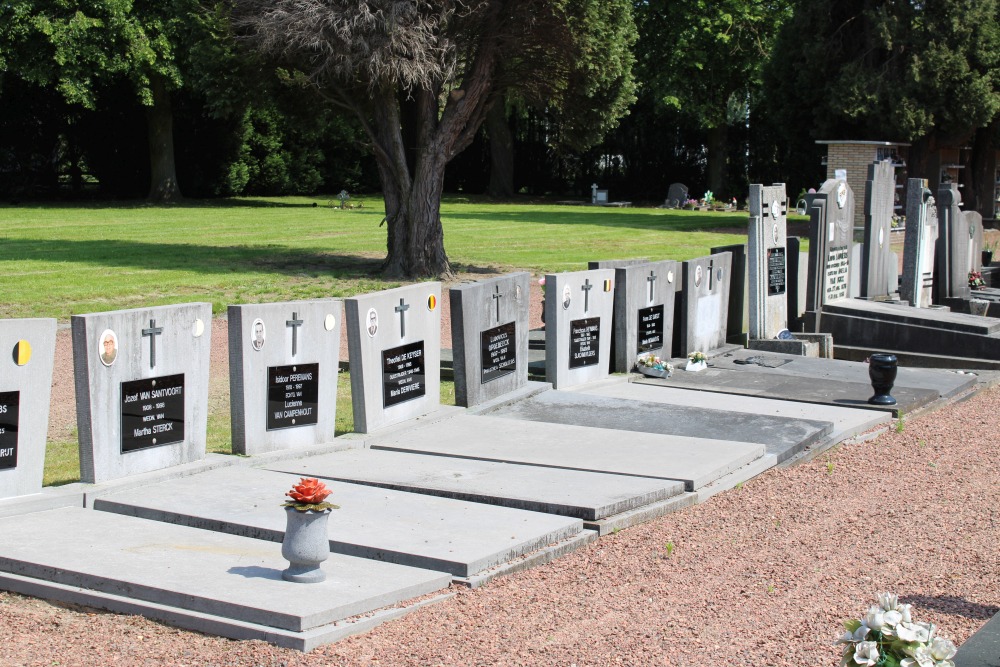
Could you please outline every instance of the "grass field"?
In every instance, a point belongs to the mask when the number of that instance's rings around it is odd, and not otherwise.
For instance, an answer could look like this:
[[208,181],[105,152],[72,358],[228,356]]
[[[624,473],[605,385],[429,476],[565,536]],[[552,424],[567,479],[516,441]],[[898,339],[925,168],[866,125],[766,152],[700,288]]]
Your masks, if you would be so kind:
[[[377,272],[385,251],[384,213],[380,197],[356,197],[365,207],[348,211],[331,207],[328,197],[247,198],[192,202],[163,208],[132,203],[52,204],[0,207],[4,223],[0,238],[0,317],[55,317],[64,321],[74,314],[200,300],[211,301],[217,314],[229,304],[351,295],[398,285],[381,280]],[[624,209],[527,203],[501,204],[451,197],[442,206],[446,250],[457,271],[524,269],[553,272],[582,269],[588,260],[644,256],[657,259],[686,259],[707,254],[710,247],[745,241],[745,237],[712,230],[746,227],[747,213],[718,213],[636,208]]]

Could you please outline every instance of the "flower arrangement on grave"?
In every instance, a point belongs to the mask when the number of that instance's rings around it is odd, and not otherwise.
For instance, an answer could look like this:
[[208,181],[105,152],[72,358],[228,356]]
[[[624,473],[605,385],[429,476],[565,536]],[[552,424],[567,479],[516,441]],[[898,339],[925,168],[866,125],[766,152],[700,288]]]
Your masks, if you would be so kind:
[[544,295],[546,287],[546,281],[544,276],[542,276],[542,277],[538,279],[538,284],[540,285],[543,295]]
[[698,201],[696,199],[690,198],[684,202],[684,208],[690,210],[694,209],[698,205]]
[[711,206],[714,198],[714,194],[710,189],[704,193],[703,200],[704,205]]
[[844,621],[845,633],[835,643],[845,645],[840,667],[860,666],[873,667],[955,667],[952,659],[956,654],[956,646],[949,640],[936,636],[936,626],[930,623],[919,623],[912,620],[911,604],[899,604],[897,595],[890,593],[878,593],[876,602],[862,618]]
[[983,289],[985,286],[985,282],[982,277],[981,272],[977,271],[970,271],[968,276],[969,286],[971,289],[976,290]]
[[707,357],[703,352],[699,351],[695,351],[687,355],[690,363],[699,363],[707,361]]
[[301,478],[299,483],[293,486],[291,490],[284,495],[292,499],[284,503],[281,507],[292,508],[300,512],[313,511],[321,512],[333,509],[339,509],[339,506],[325,501],[331,492],[324,483],[315,478]]
[[637,361],[637,367],[670,373],[673,369],[673,366],[659,357],[648,353],[643,353],[638,356]]

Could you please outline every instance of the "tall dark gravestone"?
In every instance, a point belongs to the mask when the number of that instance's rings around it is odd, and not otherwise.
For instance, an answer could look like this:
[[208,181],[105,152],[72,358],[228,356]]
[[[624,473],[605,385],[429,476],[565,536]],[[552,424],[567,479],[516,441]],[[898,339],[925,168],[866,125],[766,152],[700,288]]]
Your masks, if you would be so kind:
[[938,236],[938,218],[936,202],[924,179],[909,179],[907,189],[906,227],[904,245],[903,270],[900,292],[901,299],[916,307],[927,307],[932,304],[933,292],[935,252]]
[[890,159],[869,164],[865,204],[864,250],[861,265],[860,297],[869,298],[887,297],[898,290],[898,278],[896,258],[890,247],[890,237],[895,195],[895,171]]
[[810,217],[810,240],[808,266],[808,289],[806,297],[806,311],[818,312],[824,304],[849,297],[852,278],[852,267],[851,263],[854,209],[853,192],[845,180],[832,179],[825,181],[818,193],[809,196],[807,206]]
[[939,231],[935,253],[933,290],[935,303],[942,304],[948,298],[968,299],[972,294],[968,282],[968,274],[975,260],[970,255],[975,240],[976,230],[970,228],[970,219],[966,217],[960,207],[962,202],[961,195],[957,185],[953,183],[941,184],[938,191],[937,204]]
[[464,407],[475,406],[516,390],[528,383],[528,344],[530,275],[524,271],[487,280],[457,286],[449,290],[456,403]]

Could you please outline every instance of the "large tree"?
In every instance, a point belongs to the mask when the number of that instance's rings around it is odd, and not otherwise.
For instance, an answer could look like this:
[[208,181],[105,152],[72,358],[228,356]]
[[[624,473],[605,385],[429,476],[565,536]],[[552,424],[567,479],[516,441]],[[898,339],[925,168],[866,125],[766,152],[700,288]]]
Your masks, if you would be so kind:
[[[573,0],[235,0],[237,22],[260,51],[294,62],[310,83],[331,103],[350,110],[362,121],[377,161],[386,209],[387,255],[383,269],[388,276],[447,276],[452,272],[444,247],[440,208],[446,164],[471,143],[491,107],[511,90],[533,98],[562,96],[570,83],[573,64],[583,58],[588,45],[574,30],[574,17],[581,15]],[[627,11],[616,16],[615,21],[632,22]],[[588,0],[582,4],[598,6],[600,0]]]

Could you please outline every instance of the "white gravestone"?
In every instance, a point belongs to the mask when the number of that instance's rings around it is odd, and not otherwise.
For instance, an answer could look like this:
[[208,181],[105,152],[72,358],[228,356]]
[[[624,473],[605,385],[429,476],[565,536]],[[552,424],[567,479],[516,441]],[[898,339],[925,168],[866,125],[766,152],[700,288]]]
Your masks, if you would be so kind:
[[337,386],[342,317],[342,300],[326,299],[262,304],[232,305],[228,310],[232,437],[234,453],[250,455],[271,451],[300,448],[332,441],[335,435]]
[[810,241],[808,270],[807,311],[818,311],[826,303],[849,297],[853,278],[852,258],[854,201],[853,192],[845,180],[830,179],[823,183],[820,191],[808,197],[807,206],[810,217]]
[[204,458],[206,445],[211,321],[211,303],[185,304],[72,316],[73,349],[82,481],[95,483],[196,461]]
[[545,304],[546,380],[558,389],[602,379],[608,375],[612,331],[611,326],[614,298],[614,269],[602,269],[554,274],[546,274],[545,279]]
[[55,345],[56,319],[12,319],[0,321],[0,499],[40,493],[42,487]]
[[722,252],[705,257],[684,261],[682,269],[683,278],[680,310],[681,318],[679,329],[679,349],[681,357],[695,351],[708,352],[725,346],[727,338],[729,295],[731,284],[732,252]]
[[938,220],[936,202],[927,186],[926,179],[908,179],[907,191],[906,228],[905,233],[902,281],[900,287],[900,298],[916,307],[928,307],[932,304],[935,250],[938,237]]
[[748,236],[749,339],[775,339],[780,331],[788,328],[787,305],[788,280],[787,273],[787,209],[785,184],[781,183],[770,186],[750,185],[750,214]]
[[358,433],[369,433],[379,428],[436,411],[440,405],[440,282],[426,282],[345,299],[345,313],[348,336],[354,429]]

